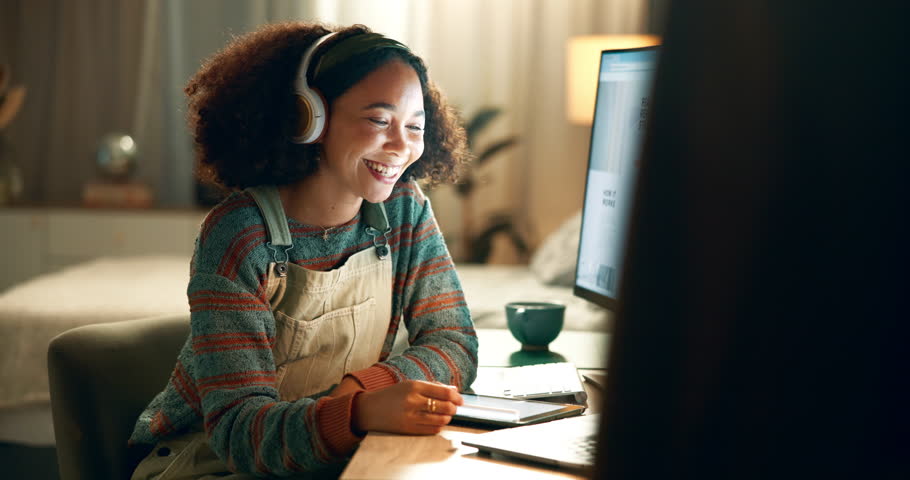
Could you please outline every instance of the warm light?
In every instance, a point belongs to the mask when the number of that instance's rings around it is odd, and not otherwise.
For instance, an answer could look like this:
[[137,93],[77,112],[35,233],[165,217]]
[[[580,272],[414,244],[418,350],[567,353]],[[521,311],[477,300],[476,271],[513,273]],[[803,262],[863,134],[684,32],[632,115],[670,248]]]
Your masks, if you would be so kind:
[[660,37],[653,35],[592,35],[572,37],[569,40],[567,46],[566,82],[567,90],[567,117],[571,123],[587,125],[592,124],[601,51],[609,49],[635,48],[660,44]]
[[135,145],[134,141],[130,136],[124,135],[119,139],[120,147],[125,151],[132,150]]

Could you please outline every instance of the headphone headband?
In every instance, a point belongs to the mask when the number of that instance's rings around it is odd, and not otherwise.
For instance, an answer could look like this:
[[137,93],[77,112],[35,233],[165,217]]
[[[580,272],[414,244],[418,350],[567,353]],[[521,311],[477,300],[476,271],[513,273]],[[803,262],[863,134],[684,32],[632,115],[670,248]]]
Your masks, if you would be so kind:
[[[332,32],[317,39],[305,52],[298,70],[295,82],[295,93],[303,107],[310,114],[301,118],[301,131],[299,135],[292,138],[292,142],[305,144],[317,142],[325,129],[327,108],[325,101],[319,93],[308,85],[307,74],[316,49],[338,32]],[[404,44],[377,33],[363,33],[350,36],[329,47],[318,59],[314,72],[314,78],[324,72],[333,70],[354,57],[376,50],[390,48],[411,52]]]
[[302,90],[309,89],[307,78],[307,72],[308,68],[316,49],[328,39],[337,34],[337,32],[331,32],[317,39],[305,52],[302,58],[301,64],[298,69],[297,76],[296,89],[298,94]]
[[398,41],[384,36],[378,33],[362,33],[345,38],[330,47],[319,59],[314,70],[314,78],[341,65],[354,57],[380,49],[395,49],[410,52],[407,46]]
[[325,103],[319,93],[309,87],[307,80],[307,73],[314,51],[337,32],[333,32],[319,38],[305,51],[295,79],[295,94],[307,113],[301,117],[302,126],[300,134],[292,138],[293,143],[308,144],[313,143],[319,139],[325,128],[326,112]]

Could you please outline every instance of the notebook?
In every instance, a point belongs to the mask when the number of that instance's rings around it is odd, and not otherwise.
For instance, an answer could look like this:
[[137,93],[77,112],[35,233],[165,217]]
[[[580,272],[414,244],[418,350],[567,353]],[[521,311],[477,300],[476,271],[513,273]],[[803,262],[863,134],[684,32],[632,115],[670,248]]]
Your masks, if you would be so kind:
[[592,466],[595,459],[597,430],[600,422],[600,414],[590,414],[533,425],[511,428],[475,435],[468,439],[462,439],[462,444],[477,448],[483,452],[500,454],[567,468],[580,469]]
[[551,363],[504,368],[486,367],[478,369],[477,378],[471,386],[472,391],[479,395],[517,399],[545,399],[549,397],[556,397],[573,396],[575,403],[584,404],[587,396],[575,365],[570,362]]
[[489,426],[512,427],[534,424],[582,414],[586,410],[585,406],[529,400],[523,400],[475,395],[462,392],[464,403],[457,407],[456,413],[452,417],[452,422],[475,423]]

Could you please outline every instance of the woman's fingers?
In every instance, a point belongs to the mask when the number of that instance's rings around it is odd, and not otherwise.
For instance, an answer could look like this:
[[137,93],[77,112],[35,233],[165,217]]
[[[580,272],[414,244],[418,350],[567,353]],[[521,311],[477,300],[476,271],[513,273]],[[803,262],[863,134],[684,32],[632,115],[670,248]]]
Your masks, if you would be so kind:
[[425,413],[422,418],[417,421],[417,424],[423,426],[438,427],[442,427],[449,424],[451,421],[452,417],[448,415]]
[[457,391],[455,386],[432,382],[418,381],[415,383],[415,387],[422,395],[444,401],[452,402],[457,405],[463,404],[463,398]]
[[444,426],[450,422],[459,405],[463,404],[462,396],[453,387],[434,383],[410,380],[374,391],[362,392],[354,398],[353,422],[357,429],[367,431],[371,430],[413,434],[436,434]]
[[446,415],[450,416],[455,414],[457,409],[457,405],[450,401],[429,397],[424,397],[425,400],[419,409],[427,413],[434,414]]
[[420,411],[418,416],[417,423],[424,425],[438,426],[440,427],[446,425],[451,422],[452,416],[456,413],[458,405],[463,404],[463,399],[454,386],[450,386],[438,383],[422,382],[415,382],[415,389],[420,391],[420,400],[421,404],[418,407]]

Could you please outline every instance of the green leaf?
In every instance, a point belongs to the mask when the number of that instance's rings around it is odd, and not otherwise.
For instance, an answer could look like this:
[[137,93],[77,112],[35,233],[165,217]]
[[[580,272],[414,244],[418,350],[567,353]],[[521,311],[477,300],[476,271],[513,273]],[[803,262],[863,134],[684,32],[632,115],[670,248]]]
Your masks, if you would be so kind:
[[458,194],[463,196],[468,195],[474,190],[475,184],[473,177],[469,176],[467,177],[463,177],[461,181],[455,184],[455,189]]
[[513,215],[509,213],[492,214],[485,228],[481,231],[472,239],[466,258],[468,263],[486,263],[492,251],[492,243],[494,237],[501,234],[505,234],[520,255],[526,255],[529,251],[527,243],[519,232],[515,224]]
[[483,107],[470,118],[465,126],[469,149],[475,144],[474,140],[479,133],[481,131],[503,111],[499,107]]
[[491,158],[500,152],[513,146],[518,143],[518,136],[512,136],[505,139],[497,141],[485,149],[476,157],[475,162],[477,165],[481,165],[487,162]]

